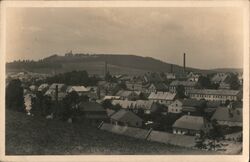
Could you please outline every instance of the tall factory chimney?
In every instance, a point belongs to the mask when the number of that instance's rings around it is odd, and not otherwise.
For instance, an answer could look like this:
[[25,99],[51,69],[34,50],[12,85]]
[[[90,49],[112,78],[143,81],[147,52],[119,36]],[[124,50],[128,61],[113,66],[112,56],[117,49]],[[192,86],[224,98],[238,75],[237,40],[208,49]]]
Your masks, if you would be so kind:
[[187,71],[186,70],[186,54],[184,52],[183,57],[183,72]]

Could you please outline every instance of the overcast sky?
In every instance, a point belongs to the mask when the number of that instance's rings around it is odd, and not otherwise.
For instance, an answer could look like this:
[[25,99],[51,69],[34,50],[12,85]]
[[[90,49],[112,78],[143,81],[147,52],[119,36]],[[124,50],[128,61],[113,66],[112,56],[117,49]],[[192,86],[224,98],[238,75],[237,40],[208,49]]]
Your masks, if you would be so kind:
[[241,68],[243,59],[243,28],[242,9],[238,8],[9,8],[7,11],[7,35],[7,53],[6,57],[7,61],[11,61],[19,59],[32,59],[37,60],[55,54],[63,55],[67,52],[71,50],[75,53],[96,53],[133,54],[143,56],[150,56],[167,62],[182,65],[182,55],[185,51],[187,55],[187,66],[205,69],[226,67]]

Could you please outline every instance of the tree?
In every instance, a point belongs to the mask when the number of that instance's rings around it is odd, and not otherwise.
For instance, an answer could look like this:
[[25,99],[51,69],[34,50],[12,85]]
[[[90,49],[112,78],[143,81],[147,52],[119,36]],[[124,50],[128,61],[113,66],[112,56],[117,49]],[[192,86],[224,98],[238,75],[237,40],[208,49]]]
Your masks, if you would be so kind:
[[200,76],[198,80],[197,87],[199,88],[203,88],[208,89],[206,88],[211,88],[211,83],[209,78],[205,76]]
[[240,88],[240,84],[238,78],[236,74],[231,74],[230,81],[230,88],[233,90],[238,90]]
[[212,120],[212,125],[213,127],[208,134],[208,138],[212,140],[208,145],[210,148],[211,149],[215,150],[216,147],[220,147],[220,145],[215,143],[220,141],[220,139],[222,139],[224,137],[222,131],[219,126],[217,120],[213,119],[215,120]]
[[23,112],[25,111],[24,100],[23,87],[20,85],[22,84],[20,80],[18,79],[13,79],[15,80],[11,80],[6,88],[6,108],[18,111]]
[[202,131],[200,134],[200,136],[195,138],[195,143],[196,141],[195,147],[197,147],[199,149],[206,149],[207,147],[205,143],[205,138],[206,140],[205,135],[206,134]]
[[178,85],[176,88],[176,94],[177,98],[184,99],[182,98],[186,98],[185,91],[185,89],[183,85]]
[[113,106],[110,100],[104,100],[103,102],[102,100],[102,105],[104,109],[109,108],[111,108]]
[[78,94],[76,93],[78,92],[73,91],[71,92],[65,96],[65,99],[64,97],[62,102],[63,104],[63,110],[62,115],[64,120],[66,120],[71,117],[74,117],[76,113],[74,113],[78,111],[78,104],[79,104],[81,100]]

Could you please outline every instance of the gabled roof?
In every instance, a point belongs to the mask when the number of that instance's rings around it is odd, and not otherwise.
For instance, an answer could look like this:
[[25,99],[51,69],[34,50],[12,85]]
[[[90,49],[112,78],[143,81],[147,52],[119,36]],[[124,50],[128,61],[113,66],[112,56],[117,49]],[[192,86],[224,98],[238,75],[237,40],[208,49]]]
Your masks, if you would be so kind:
[[104,108],[103,109],[102,105],[96,102],[81,102],[79,106],[80,110],[86,112],[86,111],[89,112],[106,112]]
[[136,95],[138,95],[139,96],[141,92],[139,91],[129,91],[125,90],[121,90],[117,92],[116,95],[116,96],[127,97],[131,95],[131,94]]
[[143,100],[130,101],[126,100],[113,100],[112,103],[113,105],[117,105],[118,104],[123,108],[127,109],[128,108],[133,109],[138,108],[147,109],[151,109],[152,104],[153,106],[153,101]]
[[127,122],[136,121],[134,122],[139,121],[139,122],[143,121],[143,120],[132,112],[131,111],[127,111],[123,109],[120,110],[111,116],[111,119],[122,122]]
[[241,92],[238,90],[231,90],[221,89],[217,90],[211,89],[191,89],[193,90],[189,90],[188,93],[191,94],[199,94],[214,95],[237,95]]
[[182,85],[186,87],[194,87],[197,83],[196,82],[188,81],[182,81],[174,80],[176,81],[172,81],[170,84],[170,86],[177,86]]
[[65,85],[66,84],[54,83],[50,86],[49,90],[50,89],[56,89],[56,87],[57,85],[59,90],[63,88]]
[[173,127],[178,128],[188,129],[195,130],[201,130],[203,127],[205,123],[204,118],[199,116],[198,116],[185,115],[180,118],[176,120],[176,121],[173,125]]
[[89,90],[89,89],[83,86],[69,86],[67,90],[67,92],[73,92],[71,91],[80,92],[88,92]]
[[41,90],[48,87],[49,85],[45,83],[43,84],[41,84],[38,88],[38,90]]
[[217,121],[221,121],[238,122],[242,122],[243,115],[242,114],[242,110],[241,108],[237,108],[235,109],[223,107],[218,107],[220,108],[217,108],[211,119],[211,120],[216,119]]
[[227,77],[228,79],[229,75],[224,73],[218,73],[212,77],[211,81],[214,82],[224,82],[226,79]]
[[174,99],[176,95],[176,93],[164,92],[151,92],[148,98],[150,100],[174,100]]

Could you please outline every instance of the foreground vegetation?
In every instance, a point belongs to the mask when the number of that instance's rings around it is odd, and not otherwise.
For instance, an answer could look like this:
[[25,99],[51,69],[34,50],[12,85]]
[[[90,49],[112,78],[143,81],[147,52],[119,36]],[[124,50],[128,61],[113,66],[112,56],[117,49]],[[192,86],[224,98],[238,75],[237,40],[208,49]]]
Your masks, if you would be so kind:
[[208,154],[208,152],[202,152],[198,150],[192,150],[148,141],[127,137],[106,132],[90,126],[85,123],[71,124],[60,121],[48,120],[38,117],[32,116],[28,116],[23,113],[10,110],[6,110],[6,154],[9,155],[60,155],[64,154],[68,155],[93,154]]

